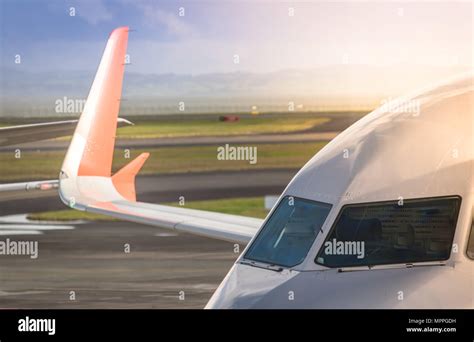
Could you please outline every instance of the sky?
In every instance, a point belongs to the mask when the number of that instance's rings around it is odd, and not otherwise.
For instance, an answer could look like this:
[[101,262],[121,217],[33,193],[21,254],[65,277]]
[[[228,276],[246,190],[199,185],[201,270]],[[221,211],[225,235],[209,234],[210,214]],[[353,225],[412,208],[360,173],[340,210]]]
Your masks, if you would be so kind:
[[[28,70],[87,69],[96,65],[104,47],[108,34],[114,27],[126,25],[136,30],[130,37],[129,50],[134,71],[145,73],[188,73],[195,74],[238,71],[269,72],[284,69],[307,68],[344,63],[377,65],[400,64],[448,65],[453,63],[472,64],[472,3],[441,2],[435,3],[415,2],[395,3],[365,2],[336,2],[224,1],[196,1],[96,0],[64,1],[2,0],[1,10],[2,66],[12,65],[16,53],[22,54],[23,67]],[[239,64],[234,63],[235,54],[239,56]],[[72,6],[76,16],[70,16]],[[294,15],[290,16],[290,6]],[[185,13],[180,17],[180,9]]]
[[[72,72],[82,72],[89,79],[93,77],[109,34],[117,26],[128,26],[134,31],[130,34],[128,51],[131,63],[127,68],[127,73],[138,75],[188,75],[195,82],[206,75],[246,73],[272,75],[274,82],[279,82],[279,72],[286,72],[279,93],[289,91],[288,72],[294,70],[300,71],[351,66],[358,69],[369,67],[373,70],[390,70],[390,76],[399,73],[404,80],[397,80],[397,84],[421,84],[427,74],[443,76],[452,71],[472,69],[473,51],[473,2],[440,1],[436,2],[415,1],[402,2],[362,1],[326,2],[316,1],[227,0],[162,1],[135,0],[1,0],[0,5],[0,76],[6,79],[0,87],[12,84],[8,78],[34,78],[34,74],[53,73],[60,78],[70,78]],[[361,85],[369,81],[380,89],[388,82],[373,83],[374,77],[361,77],[358,81]],[[15,64],[16,55],[21,55],[21,64]],[[240,77],[241,89],[246,83]],[[361,87],[371,92],[370,86]],[[24,82],[16,87],[26,87]],[[312,79],[306,88],[312,87]]]

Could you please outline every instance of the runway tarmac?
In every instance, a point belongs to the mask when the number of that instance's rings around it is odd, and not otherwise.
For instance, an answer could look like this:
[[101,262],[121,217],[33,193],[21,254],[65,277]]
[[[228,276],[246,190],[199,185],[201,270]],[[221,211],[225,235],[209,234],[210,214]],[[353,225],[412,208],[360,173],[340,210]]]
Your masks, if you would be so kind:
[[[238,255],[234,251],[233,244],[185,234],[176,235],[174,232],[133,223],[119,222],[103,222],[99,223],[74,224],[74,230],[56,230],[46,231],[41,235],[10,236],[10,240],[38,241],[38,259],[32,259],[28,256],[18,256],[4,255],[0,256],[0,308],[181,308],[203,308]],[[130,244],[130,253],[125,252],[125,244]],[[76,300],[71,300],[73,294]]]

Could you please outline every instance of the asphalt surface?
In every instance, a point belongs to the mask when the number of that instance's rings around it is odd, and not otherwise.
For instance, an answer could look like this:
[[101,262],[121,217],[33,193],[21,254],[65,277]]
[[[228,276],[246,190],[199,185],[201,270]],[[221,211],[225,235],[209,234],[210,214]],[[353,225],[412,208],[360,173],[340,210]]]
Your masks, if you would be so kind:
[[[40,235],[8,236],[13,241],[38,241],[38,259],[32,259],[28,256],[0,255],[0,308],[183,308],[203,308],[237,257],[233,244],[185,234],[178,235],[165,230],[133,223],[121,222],[102,222],[98,223],[75,224],[73,230],[58,230],[46,231]],[[130,246],[130,253],[125,252],[126,243]]]

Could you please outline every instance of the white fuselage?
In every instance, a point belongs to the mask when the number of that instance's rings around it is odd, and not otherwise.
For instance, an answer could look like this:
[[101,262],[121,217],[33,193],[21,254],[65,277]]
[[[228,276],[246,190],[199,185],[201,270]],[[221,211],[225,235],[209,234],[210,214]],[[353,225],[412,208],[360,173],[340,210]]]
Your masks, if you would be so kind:
[[[303,261],[289,267],[247,259],[248,251],[258,237],[254,237],[207,304],[207,308],[328,308],[474,308],[474,261],[468,251],[473,219],[473,204],[474,96],[473,77],[469,76],[446,83],[399,100],[400,107],[380,108],[357,122],[333,140],[309,161],[297,174],[280,197],[281,202],[287,196],[328,203],[332,207]],[[453,226],[441,234],[451,234],[452,248],[442,260],[403,262],[387,262],[351,267],[328,267],[315,261],[344,207],[354,205],[439,198],[455,196],[461,201],[456,217],[448,220]],[[427,237],[425,230],[436,229],[437,222],[427,224],[430,208],[424,208],[419,220],[424,221],[422,229],[412,228],[417,221],[402,223],[392,237],[395,254],[404,248],[424,248],[428,256],[439,252],[441,243],[434,238]],[[420,108],[418,113],[407,112],[404,108]],[[407,101],[418,106],[406,106]],[[267,216],[267,222],[276,208]]]

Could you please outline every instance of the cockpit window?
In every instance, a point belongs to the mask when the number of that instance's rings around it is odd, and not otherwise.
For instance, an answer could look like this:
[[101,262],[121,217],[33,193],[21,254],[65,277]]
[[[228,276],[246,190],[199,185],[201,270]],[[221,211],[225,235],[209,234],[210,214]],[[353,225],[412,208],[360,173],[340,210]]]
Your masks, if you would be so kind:
[[330,267],[369,266],[388,264],[406,263],[447,260],[450,255],[461,199],[456,197],[397,201],[350,205],[343,207],[331,231],[316,258],[315,262]]
[[323,203],[294,197],[286,196],[281,201],[252,244],[245,255],[245,259],[251,260],[259,262],[287,267],[292,267],[302,262],[305,258],[324,222],[331,208],[330,204]]

